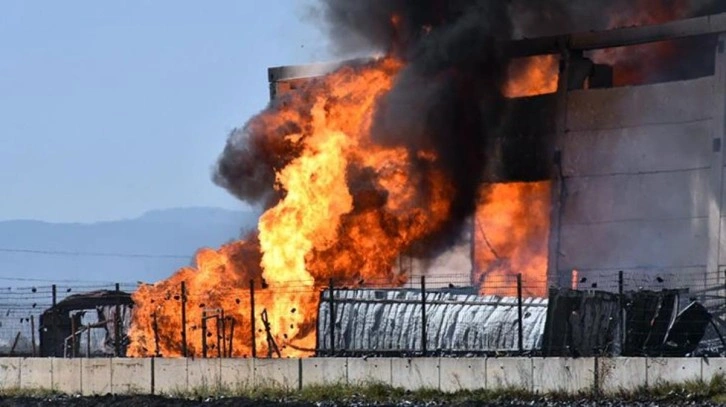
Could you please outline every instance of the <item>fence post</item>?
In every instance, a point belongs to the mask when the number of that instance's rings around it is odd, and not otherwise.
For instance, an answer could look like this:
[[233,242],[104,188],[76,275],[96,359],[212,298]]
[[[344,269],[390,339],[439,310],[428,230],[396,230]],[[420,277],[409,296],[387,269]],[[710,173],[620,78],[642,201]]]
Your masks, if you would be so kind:
[[31,332],[32,352],[32,356],[36,358],[36,347],[35,330],[35,326],[34,315],[30,315]]
[[216,324],[215,323],[216,335],[216,345],[215,345],[217,349],[217,357],[221,359],[222,357],[222,347],[220,346],[222,342],[222,339],[220,329],[220,317],[218,313],[217,314],[215,318]]
[[234,330],[236,322],[236,321],[233,317],[230,321],[229,344],[228,342],[228,357],[231,358],[233,357],[233,344]]
[[182,330],[181,334],[182,342],[182,354],[184,358],[188,357],[187,333],[186,324],[186,308],[187,298],[186,285],[185,281],[181,281],[181,318]]
[[114,324],[115,328],[115,352],[117,357],[121,357],[121,327],[120,304],[120,287],[119,283],[116,283],[115,286],[116,297],[115,314]]
[[334,298],[334,282],[332,278],[329,281],[329,295],[330,317],[330,339],[331,343],[330,348],[330,352],[331,356],[335,356],[335,324],[336,320]]
[[86,326],[86,332],[87,344],[86,351],[87,349],[86,356],[88,358],[92,357],[91,356],[91,334],[90,336],[91,331],[90,324]]
[[[77,356],[76,354],[77,342],[76,344],[77,330],[76,319],[75,315],[71,314],[71,358],[75,358]],[[17,342],[17,337],[16,340]]]
[[155,353],[155,357],[159,357],[160,356],[159,343],[159,338],[158,325],[157,314],[155,310],[152,315],[153,315],[153,326],[152,326],[154,333]]
[[522,275],[521,273],[517,275],[517,281],[518,313],[518,347],[520,354],[524,352],[523,335],[523,309],[522,286]]
[[[220,315],[218,321],[218,331],[221,324],[221,353],[220,357],[226,357],[227,350],[226,349],[226,323],[225,319],[224,310],[220,308]],[[218,339],[220,336],[218,333]]]
[[[61,335],[58,334],[58,329],[57,325],[58,315],[56,307],[57,301],[57,287],[54,283],[52,286],[52,326],[51,324],[52,331],[52,335],[46,336],[46,340],[50,343],[61,343],[59,350],[59,346],[54,346],[54,349],[50,355],[44,355],[47,356],[61,357],[65,356],[65,345],[62,343],[65,338],[61,338]],[[43,353],[43,347],[41,347],[41,353]],[[40,342],[44,342],[42,338]]]
[[255,290],[254,279],[250,279],[250,310],[251,332],[251,346],[252,358],[257,358],[256,347],[256,329],[255,300]]
[[202,314],[201,326],[202,344],[202,356],[203,358],[207,358],[207,318],[206,311],[203,311]]
[[335,301],[333,280],[331,277],[330,282],[330,342],[330,355],[333,356],[335,355]]
[[422,312],[421,316],[422,320],[421,327],[421,343],[422,353],[425,357],[427,353],[427,337],[426,300],[426,285],[425,276],[421,276],[421,298]]
[[620,321],[620,336],[619,340],[620,346],[620,353],[621,357],[624,354],[625,334],[626,325],[625,321],[624,302],[624,273],[621,269],[618,274],[618,302]]

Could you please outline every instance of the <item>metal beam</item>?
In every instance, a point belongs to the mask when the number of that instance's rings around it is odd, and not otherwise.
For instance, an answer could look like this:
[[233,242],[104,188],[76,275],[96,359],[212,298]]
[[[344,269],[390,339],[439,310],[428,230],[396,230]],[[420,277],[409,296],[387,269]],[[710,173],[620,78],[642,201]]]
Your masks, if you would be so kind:
[[522,39],[513,41],[506,46],[508,55],[512,57],[522,57],[538,55],[559,53],[564,47],[574,51],[586,51],[598,49],[637,45],[654,42],[706,35],[713,35],[726,32],[726,13],[718,14],[655,25],[623,28],[597,32],[588,32],[530,39]]
[[287,66],[272,67],[268,68],[268,79],[270,83],[286,80],[300,79],[325,75],[334,71],[344,65],[359,64],[364,64],[372,60],[370,58],[360,58],[348,60],[332,62]]
[[[558,54],[564,49],[575,51],[586,51],[598,49],[637,45],[654,42],[706,35],[712,35],[726,32],[726,13],[722,13],[690,19],[675,21],[657,25],[622,28],[604,31],[577,33],[555,36],[507,41],[503,44],[506,54],[513,58],[547,54]],[[332,72],[341,66],[353,63],[366,63],[371,58],[360,58],[352,60],[304,65],[272,67],[268,69],[268,78],[270,83],[287,80],[321,76]]]

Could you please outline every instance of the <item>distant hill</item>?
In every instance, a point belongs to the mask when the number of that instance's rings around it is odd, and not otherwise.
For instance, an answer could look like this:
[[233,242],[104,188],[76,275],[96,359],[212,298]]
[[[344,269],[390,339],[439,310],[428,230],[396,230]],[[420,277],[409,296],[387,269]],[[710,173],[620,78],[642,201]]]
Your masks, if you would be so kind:
[[[216,247],[256,227],[258,214],[254,212],[245,212],[203,207],[199,208],[177,208],[151,211],[133,219],[86,224],[74,223],[50,223],[30,220],[0,221],[0,277],[59,280],[76,280],[134,282],[139,281],[151,282],[167,277],[177,269],[190,263],[196,250],[202,247]],[[0,281],[1,286],[20,285],[14,282]],[[79,255],[43,253],[35,252],[71,252]],[[16,249],[21,251],[9,252]]]

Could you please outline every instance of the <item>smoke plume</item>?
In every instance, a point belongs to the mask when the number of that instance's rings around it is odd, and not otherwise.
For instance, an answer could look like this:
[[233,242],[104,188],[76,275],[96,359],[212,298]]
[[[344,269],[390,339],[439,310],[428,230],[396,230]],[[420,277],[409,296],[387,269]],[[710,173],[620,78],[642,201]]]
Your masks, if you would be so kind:
[[[499,88],[506,79],[506,62],[496,40],[511,37],[511,27],[505,2],[475,0],[457,1],[384,1],[354,2],[328,0],[323,2],[324,15],[330,24],[331,34],[340,39],[337,46],[342,50],[352,46],[376,47],[405,61],[405,69],[398,75],[393,88],[381,102],[375,118],[372,133],[375,141],[386,146],[404,146],[414,153],[420,151],[434,151],[439,159],[438,166],[454,184],[452,226],[472,213],[483,173],[482,169],[488,142],[501,124],[504,99]],[[411,168],[414,173],[423,168]]]
[[[509,120],[501,90],[507,79],[509,62],[500,48],[501,40],[656,23],[726,11],[726,2],[715,0],[513,0],[319,0],[317,11],[324,22],[335,51],[341,55],[365,52],[376,52],[391,55],[404,62],[404,69],[397,75],[392,89],[380,102],[372,123],[374,141],[386,146],[405,147],[415,155],[428,150],[438,157],[435,170],[444,173],[453,184],[453,200],[450,226],[454,226],[473,212],[487,159],[488,146],[496,135],[506,128]],[[244,201],[272,206],[284,192],[275,191],[275,174],[298,155],[296,144],[284,139],[287,134],[307,132],[300,124],[309,122],[309,104],[291,103],[286,96],[272,102],[267,110],[231,134],[214,173],[214,181]],[[593,55],[594,60],[617,65],[616,76],[622,83],[664,80],[674,76],[702,76],[709,67],[711,43],[706,39],[691,39],[644,46],[637,52],[610,50]],[[351,191],[366,190],[369,183],[365,169],[350,169],[349,182]],[[429,161],[412,162],[412,179],[426,179],[432,169]],[[288,118],[283,124],[271,124],[266,113],[274,111]],[[660,59],[660,68],[654,70],[654,59]],[[356,207],[366,204],[357,201]]]

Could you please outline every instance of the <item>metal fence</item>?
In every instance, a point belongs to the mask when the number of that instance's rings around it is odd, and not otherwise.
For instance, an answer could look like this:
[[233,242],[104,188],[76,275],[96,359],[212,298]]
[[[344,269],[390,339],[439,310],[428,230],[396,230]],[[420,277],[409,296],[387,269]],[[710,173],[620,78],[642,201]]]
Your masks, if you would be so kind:
[[[12,355],[37,356],[41,354],[40,345],[41,315],[56,304],[73,295],[104,290],[113,291],[117,289],[127,292],[134,292],[136,284],[87,283],[79,284],[62,283],[64,284],[42,284],[17,287],[0,287],[0,355]],[[80,348],[88,349],[91,344],[95,343],[95,348],[101,347],[101,342],[105,340],[105,333],[91,330],[85,335],[78,338]],[[78,315],[79,324],[78,329],[89,326],[96,325],[100,322],[97,313],[90,312]]]
[[[714,352],[721,352],[726,347],[721,333],[726,325],[722,319],[726,304],[726,276],[706,274],[694,268],[693,272],[660,269],[629,271],[573,271],[569,282],[550,292],[548,298],[528,297],[524,293],[547,290],[547,281],[519,275],[485,279],[482,287],[472,287],[469,275],[408,276],[404,281],[392,282],[390,278],[345,284],[331,279],[324,285],[291,284],[272,290],[259,281],[230,281],[226,286],[200,290],[190,283],[175,284],[160,291],[148,320],[152,333],[139,348],[148,356],[253,357],[276,357],[288,355],[350,356],[357,355],[501,355],[542,354],[555,349],[558,354],[577,356],[583,353],[604,354],[658,354],[674,335],[689,336]],[[72,295],[102,290],[134,293],[140,286],[127,284],[63,284],[0,288],[0,355],[40,355],[40,317],[43,312]],[[118,344],[123,341],[94,312],[82,313],[72,332],[83,330],[84,335],[75,334],[73,351],[64,356],[103,356],[104,352],[95,353],[90,350],[107,348],[110,333],[113,354],[118,354]],[[707,325],[678,327],[677,318],[687,311],[693,312],[692,303],[701,304],[712,316]],[[314,308],[314,317],[297,317],[296,304]],[[289,328],[281,324],[280,315],[287,312],[286,321],[291,321]],[[91,330],[96,325],[104,329]]]

